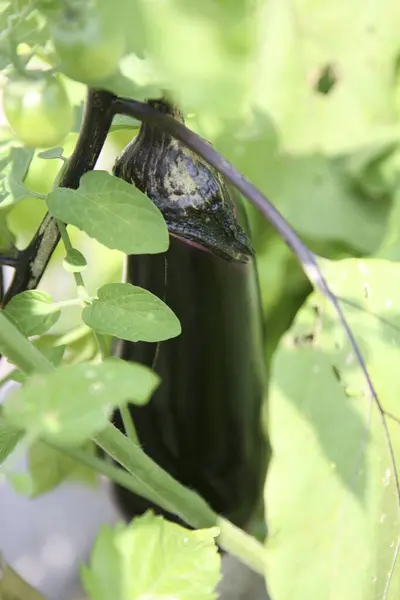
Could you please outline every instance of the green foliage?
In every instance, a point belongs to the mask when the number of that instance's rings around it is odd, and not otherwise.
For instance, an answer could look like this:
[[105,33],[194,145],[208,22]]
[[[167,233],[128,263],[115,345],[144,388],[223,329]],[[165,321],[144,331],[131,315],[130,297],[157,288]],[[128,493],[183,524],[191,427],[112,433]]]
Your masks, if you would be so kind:
[[[273,458],[265,489],[266,512],[269,531],[267,577],[272,599],[391,600],[400,594],[400,576],[397,555],[399,534],[399,494],[394,465],[400,458],[397,362],[400,342],[398,282],[400,186],[399,120],[400,116],[399,42],[400,6],[397,0],[317,2],[313,0],[203,0],[93,0],[89,2],[45,0],[0,2],[0,67],[5,78],[28,78],[37,91],[55,71],[74,109],[75,123],[56,117],[57,133],[71,131],[62,145],[38,154],[24,146],[30,114],[10,116],[18,140],[5,122],[0,125],[0,249],[10,257],[29,240],[38,225],[46,204],[31,197],[45,193],[52,215],[70,225],[71,248],[56,251],[43,285],[47,292],[20,293],[5,310],[26,336],[39,336],[34,344],[57,370],[33,378],[16,369],[12,376],[25,384],[7,402],[0,421],[0,463],[11,455],[24,433],[36,439],[29,451],[29,475],[13,474],[14,485],[29,495],[41,493],[76,471],[76,463],[42,440],[79,446],[104,428],[112,408],[128,401],[145,402],[157,384],[151,372],[107,360],[102,364],[94,333],[132,341],[159,341],[180,335],[180,322],[163,302],[145,290],[120,283],[121,255],[110,248],[128,254],[160,253],[168,248],[168,230],[157,208],[134,187],[100,170],[83,176],[78,190],[53,189],[60,163],[54,160],[71,155],[81,122],[86,83],[138,100],[166,95],[182,107],[190,127],[207,139],[266,195],[321,259],[322,267],[357,340],[379,399],[379,408],[370,395],[347,338],[329,304],[316,293],[306,300],[311,287],[290,251],[254,209],[248,209],[257,255],[267,336],[266,355],[271,364],[268,427],[272,440]],[[197,536],[147,514],[126,528],[104,529],[94,547],[91,568],[82,571],[87,591],[94,599],[138,597],[212,598],[219,568],[211,533],[204,548]],[[117,152],[138,132],[138,121],[116,115],[99,167],[109,170]],[[96,298],[82,310],[73,285],[84,272],[87,293],[78,297]],[[93,370],[105,393],[92,393],[85,374]],[[36,128],[35,146],[48,143],[47,131]],[[183,534],[194,554],[182,551]],[[171,555],[161,553],[160,533]],[[63,315],[51,298],[64,302]],[[156,579],[162,589],[150,587]],[[99,338],[107,348],[111,340]]]
[[138,404],[146,403],[158,384],[158,377],[144,366],[110,358],[99,364],[82,364],[71,366],[63,366],[44,375],[35,375],[29,378],[22,388],[12,393],[5,404],[3,413],[7,424],[24,430],[29,436],[74,446],[80,445],[106,426],[112,409],[128,401]]
[[26,291],[16,295],[8,304],[5,309],[7,315],[19,328],[26,336],[40,335],[44,333],[54,325],[59,318],[61,313],[60,308],[54,305],[51,296],[45,292],[35,290],[33,291]]
[[159,210],[146,196],[133,186],[105,172],[97,171],[88,173],[82,177],[79,189],[75,190],[60,188],[56,189],[48,195],[47,202],[51,214],[56,218],[76,226],[109,248],[119,250],[127,254],[156,253],[164,251],[168,248],[168,232],[163,218]]
[[5,461],[7,457],[11,454],[23,436],[23,432],[19,429],[12,426],[6,423],[0,418],[0,465]]
[[33,151],[25,148],[14,147],[6,142],[1,145],[0,162],[0,209],[4,209],[21,200],[32,195],[32,192],[23,183],[26,176],[33,157]]
[[[372,398],[348,340],[331,307],[319,294],[313,294],[299,312],[291,329],[283,338],[273,360],[269,416],[274,454],[265,492],[269,533],[267,577],[272,597],[290,599],[295,593],[310,600],[319,597],[322,588],[333,598],[371,599],[376,598],[397,598],[400,591],[400,570],[396,559],[399,541],[398,461],[400,450],[397,361],[400,342],[397,307],[400,299],[393,283],[399,275],[399,264],[384,261],[348,259],[336,262],[320,261],[334,293],[340,298],[341,307],[356,338],[376,390],[379,404]],[[297,573],[295,580],[287,577],[288,571]],[[303,581],[299,593],[297,580]]]
[[218,528],[191,531],[148,512],[127,526],[119,524],[115,527],[103,526],[93,548],[89,567],[82,567],[82,577],[85,589],[92,600],[106,600],[111,597],[117,600],[131,600],[169,598],[176,600],[212,600],[217,598],[214,588],[220,577],[220,559],[214,539],[218,534]]
[[93,471],[85,467],[74,459],[58,449],[53,448],[37,440],[28,450],[28,473],[12,473],[9,478],[15,490],[28,497],[33,498],[50,491],[56,487],[67,479],[83,481],[86,483],[93,483],[97,480]]
[[135,342],[139,341],[156,342],[175,337],[180,334],[181,330],[179,321],[169,307],[158,298],[146,290],[128,283],[108,284],[98,290],[98,299],[84,309],[82,316],[85,323],[99,333],[112,335],[118,338]]

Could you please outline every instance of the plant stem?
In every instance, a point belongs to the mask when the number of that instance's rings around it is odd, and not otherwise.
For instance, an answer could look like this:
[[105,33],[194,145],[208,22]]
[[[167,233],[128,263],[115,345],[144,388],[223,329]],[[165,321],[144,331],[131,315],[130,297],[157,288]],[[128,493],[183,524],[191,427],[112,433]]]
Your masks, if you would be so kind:
[[[73,273],[77,289],[78,295],[85,302],[89,297],[87,293],[86,288],[82,274],[78,272]],[[56,222],[59,230],[62,241],[67,252],[73,249],[73,247],[67,231],[66,226],[62,221],[58,220]]]
[[[220,518],[198,494],[182,485],[145,454],[141,448],[134,444],[113,425],[109,423],[105,429],[93,439],[103,450],[128,471],[129,481],[129,489],[160,506],[169,512],[178,516],[194,528],[203,528],[221,524],[221,546],[227,551],[232,553],[258,573],[263,574],[265,561],[265,552],[262,545],[224,519]],[[22,334],[0,310],[0,349],[23,373],[30,374],[36,371],[44,373],[52,371],[56,368]],[[105,461],[99,461],[105,464],[101,466],[102,472],[113,478],[116,474]],[[80,455],[78,460],[91,461],[91,466],[97,470],[98,462]],[[117,475],[120,484],[125,485],[127,481],[121,468],[121,473]]]
[[[237,557],[250,568],[264,576],[265,566],[265,551],[263,545],[255,539],[226,519],[213,513],[213,521],[208,526],[216,525],[220,528],[219,545]],[[136,474],[114,466],[94,456],[83,450],[72,449],[54,445],[54,447],[99,473],[136,494],[143,495],[143,483],[138,479]],[[174,512],[174,504],[169,505],[164,496],[162,500],[164,508],[170,512]],[[204,517],[199,513],[199,527],[204,527]],[[160,504],[160,498],[153,495],[147,498]],[[188,490],[182,486],[182,494],[187,494]],[[185,503],[189,506],[190,502],[183,499],[181,504]],[[124,437],[117,429],[119,436]],[[139,449],[138,456],[143,453]],[[177,488],[177,483],[174,479],[174,484]],[[211,517],[211,512],[208,516],[208,506],[207,517]],[[195,526],[193,522],[189,524]]]
[[218,538],[218,542],[221,547],[237,557],[252,570],[263,576],[265,575],[266,562],[265,561],[265,550],[263,544],[228,520],[222,517],[218,517],[218,526],[220,529],[220,534]]
[[[104,144],[110,128],[114,114],[113,105],[116,96],[104,91],[89,90],[85,108],[84,117],[78,141],[66,167],[63,171],[60,181],[60,187],[78,189],[80,178],[85,173],[93,169]],[[14,276],[3,301],[3,306],[21,291],[35,289],[40,281],[57,244],[60,238],[60,234],[55,220],[47,213],[28,247],[19,253],[18,262]]]
[[54,368],[45,356],[31,344],[28,340],[13,324],[5,315],[4,311],[0,310],[0,352],[6,356],[10,362],[17,366],[20,370],[27,374],[30,374],[36,371],[41,372],[47,372]]
[[[78,272],[74,272],[73,274],[77,288],[78,295],[82,300],[83,302],[90,303],[91,301],[86,288],[82,274]],[[67,231],[66,226],[62,221],[57,220],[57,225],[63,242],[67,252],[73,249],[73,247]],[[103,359],[107,356],[108,352],[106,343],[103,336],[93,330],[93,334],[95,338],[100,352]]]
[[119,408],[122,419],[126,435],[134,444],[139,445],[139,441],[133,421],[132,416],[127,405],[125,405]]
[[175,514],[195,528],[216,525],[217,516],[203,499],[199,495],[180,484],[149,457],[137,446],[136,446],[114,426],[110,423],[107,428],[95,437],[95,442],[108,454],[117,461],[140,482],[141,490],[140,495],[156,503],[166,510]]

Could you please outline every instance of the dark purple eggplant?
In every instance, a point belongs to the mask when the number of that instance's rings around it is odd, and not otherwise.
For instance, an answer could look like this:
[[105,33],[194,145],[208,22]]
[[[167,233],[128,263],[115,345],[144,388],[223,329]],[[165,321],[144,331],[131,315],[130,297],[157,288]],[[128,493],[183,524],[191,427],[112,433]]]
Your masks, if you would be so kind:
[[[144,287],[164,300],[181,320],[182,333],[179,337],[157,344],[120,341],[116,346],[116,353],[124,359],[149,365],[162,377],[162,384],[146,407],[129,406],[141,444],[146,453],[183,484],[199,492],[216,511],[241,526],[245,526],[260,500],[269,450],[261,425],[261,410],[266,383],[260,297],[253,248],[242,226],[246,227],[244,211],[239,199],[235,203],[222,177],[200,158],[169,135],[149,124],[143,124],[137,137],[116,160],[114,174],[133,184],[149,196],[162,212],[170,233],[170,247],[166,253],[158,255],[128,256],[126,260],[126,281]],[[116,487],[117,499],[126,517],[131,518],[151,507],[161,514],[165,512],[123,488]],[[163,101],[151,101],[152,105],[182,120],[182,114]],[[114,423],[124,432],[119,411],[114,414]],[[174,515],[165,515],[175,520]]]

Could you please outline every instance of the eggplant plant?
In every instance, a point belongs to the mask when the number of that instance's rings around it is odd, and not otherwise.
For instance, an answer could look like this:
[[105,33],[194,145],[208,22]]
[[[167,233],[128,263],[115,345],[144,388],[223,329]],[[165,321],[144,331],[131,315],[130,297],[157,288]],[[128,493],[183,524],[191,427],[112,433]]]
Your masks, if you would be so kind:
[[[146,407],[130,407],[139,441],[147,453],[177,479],[200,493],[216,511],[241,526],[246,526],[259,502],[266,468],[266,442],[261,425],[261,409],[266,391],[262,318],[258,281],[253,250],[243,227],[248,228],[240,196],[235,204],[223,179],[214,169],[170,135],[149,124],[143,124],[135,140],[124,150],[115,163],[114,174],[137,187],[155,203],[165,218],[170,236],[168,252],[155,255],[130,256],[126,259],[125,272],[126,281],[144,288],[162,298],[178,317],[182,327],[182,334],[176,338],[156,343],[118,341],[116,351],[121,358],[147,365],[158,373],[162,383]],[[134,498],[122,487],[118,487],[118,497],[126,514],[131,518],[147,509],[150,505],[139,497]],[[148,104],[184,123],[181,112],[167,102],[157,100]],[[118,410],[114,419],[119,428],[124,427]]]
[[[9,484],[26,496],[39,497],[71,478],[92,483],[101,475],[110,481],[124,517],[115,527],[104,526],[96,538],[88,564],[81,567],[81,581],[90,599],[216,598],[223,549],[266,579],[272,599],[396,600],[400,589],[400,487],[398,478],[397,327],[398,215],[397,141],[392,94],[387,106],[375,90],[387,90],[396,72],[398,10],[389,2],[373,9],[353,3],[334,4],[335,20],[324,18],[298,1],[295,12],[286,2],[144,0],[15,0],[0,3],[0,59],[3,113],[0,128],[0,351],[11,366],[1,383],[18,382],[0,406],[0,469]],[[8,563],[7,544],[0,534],[0,598],[41,599]],[[365,32],[387,42],[374,80],[369,48],[363,54]],[[353,80],[373,90],[371,107],[354,100]],[[323,40],[342,40],[345,51],[319,47],[315,29]],[[326,115],[343,115],[347,95],[351,98],[343,132],[340,122],[325,122]],[[27,455],[27,473],[17,470],[20,455]],[[345,45],[345,28],[360,22]],[[322,65],[334,53],[341,65]]]

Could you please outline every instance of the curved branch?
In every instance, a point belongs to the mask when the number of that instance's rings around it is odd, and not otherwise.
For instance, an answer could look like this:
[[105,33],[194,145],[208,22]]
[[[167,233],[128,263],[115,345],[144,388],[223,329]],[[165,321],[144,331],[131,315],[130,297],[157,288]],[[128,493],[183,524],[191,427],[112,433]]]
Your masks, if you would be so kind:
[[[104,144],[110,128],[114,114],[113,107],[115,96],[105,91],[89,90],[85,107],[83,122],[77,143],[59,183],[60,187],[76,189],[83,174],[93,169]],[[19,253],[15,274],[2,302],[3,307],[17,294],[23,291],[36,288],[58,243],[60,236],[56,222],[47,212],[37,232],[27,248]]]
[[399,511],[400,509],[400,484],[397,472],[394,452],[389,433],[384,411],[368,371],[366,364],[353,333],[343,313],[337,298],[330,289],[328,284],[318,264],[316,256],[301,240],[294,230],[270,201],[245,177],[228,161],[214,149],[211,145],[174,118],[160,112],[148,104],[133,100],[117,98],[115,105],[115,112],[139,119],[146,122],[150,122],[168,132],[174,137],[182,142],[199,155],[218,171],[240,191],[263,215],[272,225],[298,259],[304,272],[315,289],[319,290],[328,300],[334,309],[345,332],[365,378],[370,395],[379,411],[385,434],[386,440],[394,474]]

